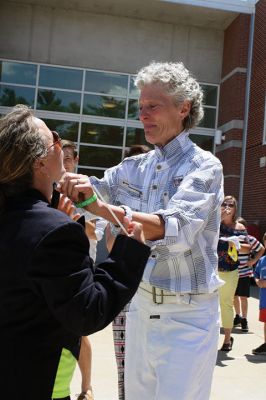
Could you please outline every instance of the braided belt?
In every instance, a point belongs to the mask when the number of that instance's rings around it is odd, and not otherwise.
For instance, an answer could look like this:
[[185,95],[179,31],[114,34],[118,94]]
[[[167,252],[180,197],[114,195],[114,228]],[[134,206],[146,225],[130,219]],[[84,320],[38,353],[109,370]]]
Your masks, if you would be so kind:
[[167,304],[176,303],[177,301],[177,294],[169,291],[167,291],[151,285],[147,283],[141,282],[139,286],[139,294],[144,296],[151,300],[156,304]]

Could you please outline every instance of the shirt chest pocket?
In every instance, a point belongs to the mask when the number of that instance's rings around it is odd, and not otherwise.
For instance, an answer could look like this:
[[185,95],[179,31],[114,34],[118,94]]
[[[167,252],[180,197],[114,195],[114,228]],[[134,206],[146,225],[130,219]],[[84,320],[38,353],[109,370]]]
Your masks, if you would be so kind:
[[117,192],[115,200],[115,204],[118,205],[126,205],[130,207],[133,211],[144,211],[143,209],[144,203],[145,203],[143,199],[144,197],[142,191],[137,188],[134,186],[127,183],[117,189]]

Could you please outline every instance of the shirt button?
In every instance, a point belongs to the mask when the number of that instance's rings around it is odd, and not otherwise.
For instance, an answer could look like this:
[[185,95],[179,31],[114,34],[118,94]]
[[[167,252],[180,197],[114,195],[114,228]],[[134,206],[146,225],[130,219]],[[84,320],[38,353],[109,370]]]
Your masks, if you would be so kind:
[[161,168],[161,165],[157,165],[157,170],[161,170],[162,166]]
[[154,189],[157,189],[157,185],[153,185],[152,188],[152,189],[156,190]]

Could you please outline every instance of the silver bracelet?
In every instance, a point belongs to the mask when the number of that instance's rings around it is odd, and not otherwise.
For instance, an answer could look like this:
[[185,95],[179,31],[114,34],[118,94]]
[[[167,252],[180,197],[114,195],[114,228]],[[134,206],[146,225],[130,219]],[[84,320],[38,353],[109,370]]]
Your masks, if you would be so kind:
[[125,215],[129,220],[131,223],[133,215],[131,214],[133,214],[131,208],[125,205],[120,205],[120,209],[121,208],[124,210],[125,214]]
[[[123,209],[126,217],[130,220],[128,221],[132,221],[132,209],[131,211],[130,207],[123,205],[118,206]],[[111,223],[110,226],[110,228],[112,236],[116,237],[121,231],[121,228],[117,225],[115,225]]]

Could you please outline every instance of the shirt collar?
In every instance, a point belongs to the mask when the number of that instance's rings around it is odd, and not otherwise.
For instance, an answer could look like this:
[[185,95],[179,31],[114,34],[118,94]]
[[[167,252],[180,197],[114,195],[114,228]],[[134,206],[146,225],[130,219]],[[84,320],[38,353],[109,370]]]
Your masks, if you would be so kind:
[[25,197],[31,197],[36,199],[37,200],[41,200],[47,203],[48,203],[48,201],[46,197],[38,190],[32,187],[28,189],[24,192]]
[[47,199],[45,197],[41,192],[34,188],[27,188],[26,190],[19,194],[13,197],[8,198],[7,200],[6,207],[5,205],[6,210],[15,209],[20,209],[24,207],[25,201],[30,198],[32,199],[31,202],[35,203],[39,201],[42,201],[48,204],[49,204]]
[[165,147],[160,147],[155,145],[155,153],[158,159],[162,158],[162,157],[167,160],[168,159],[172,158],[173,156],[177,157],[186,152],[191,145],[192,143],[190,139],[189,138],[189,132],[184,130],[171,141],[164,146]]

